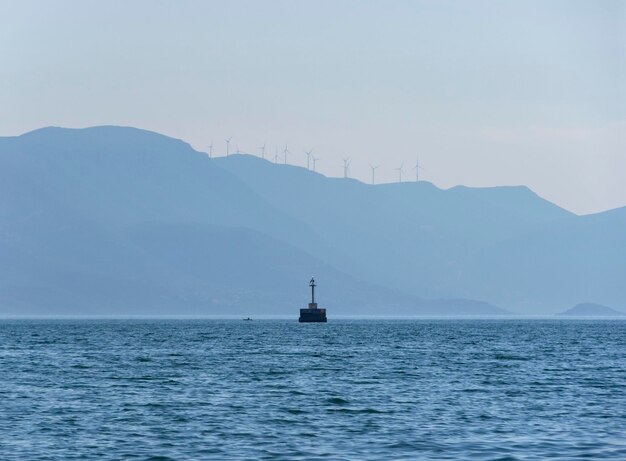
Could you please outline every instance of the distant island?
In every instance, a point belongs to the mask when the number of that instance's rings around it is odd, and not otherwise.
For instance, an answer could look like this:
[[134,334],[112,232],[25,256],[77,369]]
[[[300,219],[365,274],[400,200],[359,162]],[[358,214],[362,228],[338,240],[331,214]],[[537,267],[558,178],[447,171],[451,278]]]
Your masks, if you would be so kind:
[[566,316],[622,316],[626,315],[625,313],[616,310],[610,307],[598,304],[592,303],[579,303],[571,308],[557,315]]

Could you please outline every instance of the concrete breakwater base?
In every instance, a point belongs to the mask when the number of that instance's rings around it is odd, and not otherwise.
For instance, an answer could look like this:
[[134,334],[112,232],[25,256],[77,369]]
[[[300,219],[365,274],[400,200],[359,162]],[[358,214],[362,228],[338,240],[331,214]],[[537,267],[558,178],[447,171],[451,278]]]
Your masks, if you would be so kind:
[[309,303],[309,308],[300,309],[300,313],[299,322],[303,323],[306,322],[327,322],[326,309],[317,308],[317,303]]

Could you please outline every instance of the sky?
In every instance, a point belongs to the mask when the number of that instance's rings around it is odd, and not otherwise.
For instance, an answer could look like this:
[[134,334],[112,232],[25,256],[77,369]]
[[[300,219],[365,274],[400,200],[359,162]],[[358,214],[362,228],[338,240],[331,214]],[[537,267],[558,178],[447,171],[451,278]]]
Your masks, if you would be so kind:
[[224,155],[226,137],[232,137],[231,150],[260,155],[264,142],[271,160],[288,145],[288,163],[306,166],[305,150],[313,149],[318,171],[330,176],[343,176],[343,158],[351,157],[349,176],[370,183],[370,165],[377,165],[376,182],[399,181],[398,168],[404,163],[404,181],[416,180],[414,167],[419,156],[420,178],[445,189],[460,184],[470,186],[526,185],[541,196],[581,215],[626,206],[626,1],[441,1],[359,1],[337,0],[293,1],[141,1],[66,1],[0,0],[0,136],[16,135],[45,126],[83,127],[98,125],[125,125],[148,129],[178,138],[205,152],[212,143],[214,155]]

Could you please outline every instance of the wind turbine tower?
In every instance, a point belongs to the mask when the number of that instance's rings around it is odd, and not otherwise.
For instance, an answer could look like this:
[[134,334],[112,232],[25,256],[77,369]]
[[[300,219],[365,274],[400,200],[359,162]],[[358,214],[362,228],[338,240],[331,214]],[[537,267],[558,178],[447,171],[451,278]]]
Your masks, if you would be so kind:
[[310,169],[311,155],[313,151],[313,149],[312,149],[308,151],[304,151],[307,157],[307,167],[308,171]]
[[263,146],[260,147],[261,151],[261,153],[262,159],[265,159],[265,155],[266,143],[264,143]]
[[413,168],[416,172],[416,182],[419,182],[419,170],[423,168],[419,165],[419,159],[417,156],[416,161],[416,163],[414,167]]
[[230,152],[229,153],[230,142],[232,138],[233,137],[228,137],[230,138],[225,139],[226,145],[226,156],[228,156]]
[[285,145],[285,147],[283,151],[284,155],[284,163],[286,166],[287,162],[287,159],[289,151],[288,150],[287,145]]
[[208,146],[207,146],[209,150],[209,158],[214,158],[212,157],[213,143],[212,143]]
[[313,170],[315,173],[316,169],[316,163],[319,159],[320,158],[312,157],[311,159],[313,163]]
[[343,166],[344,178],[348,178],[348,172],[350,164],[350,157],[346,157],[348,158],[343,158]]
[[404,165],[404,161],[399,168],[395,168],[395,170],[399,172],[399,181],[401,184],[402,180],[402,177],[404,173],[404,169],[403,171]]
[[374,166],[374,165],[371,164],[369,165],[372,171],[372,185],[376,184],[375,183],[375,172],[378,167],[379,169],[379,165]]

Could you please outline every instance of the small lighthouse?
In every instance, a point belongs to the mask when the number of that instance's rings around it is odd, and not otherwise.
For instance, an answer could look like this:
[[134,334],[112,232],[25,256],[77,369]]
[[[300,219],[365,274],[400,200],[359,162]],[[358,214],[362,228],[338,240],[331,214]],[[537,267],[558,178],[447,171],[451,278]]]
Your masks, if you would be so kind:
[[311,303],[309,303],[308,308],[300,309],[300,313],[299,322],[327,322],[326,309],[321,309],[317,307],[317,303],[315,301],[315,287],[317,286],[313,277],[312,277],[308,285],[311,287]]

